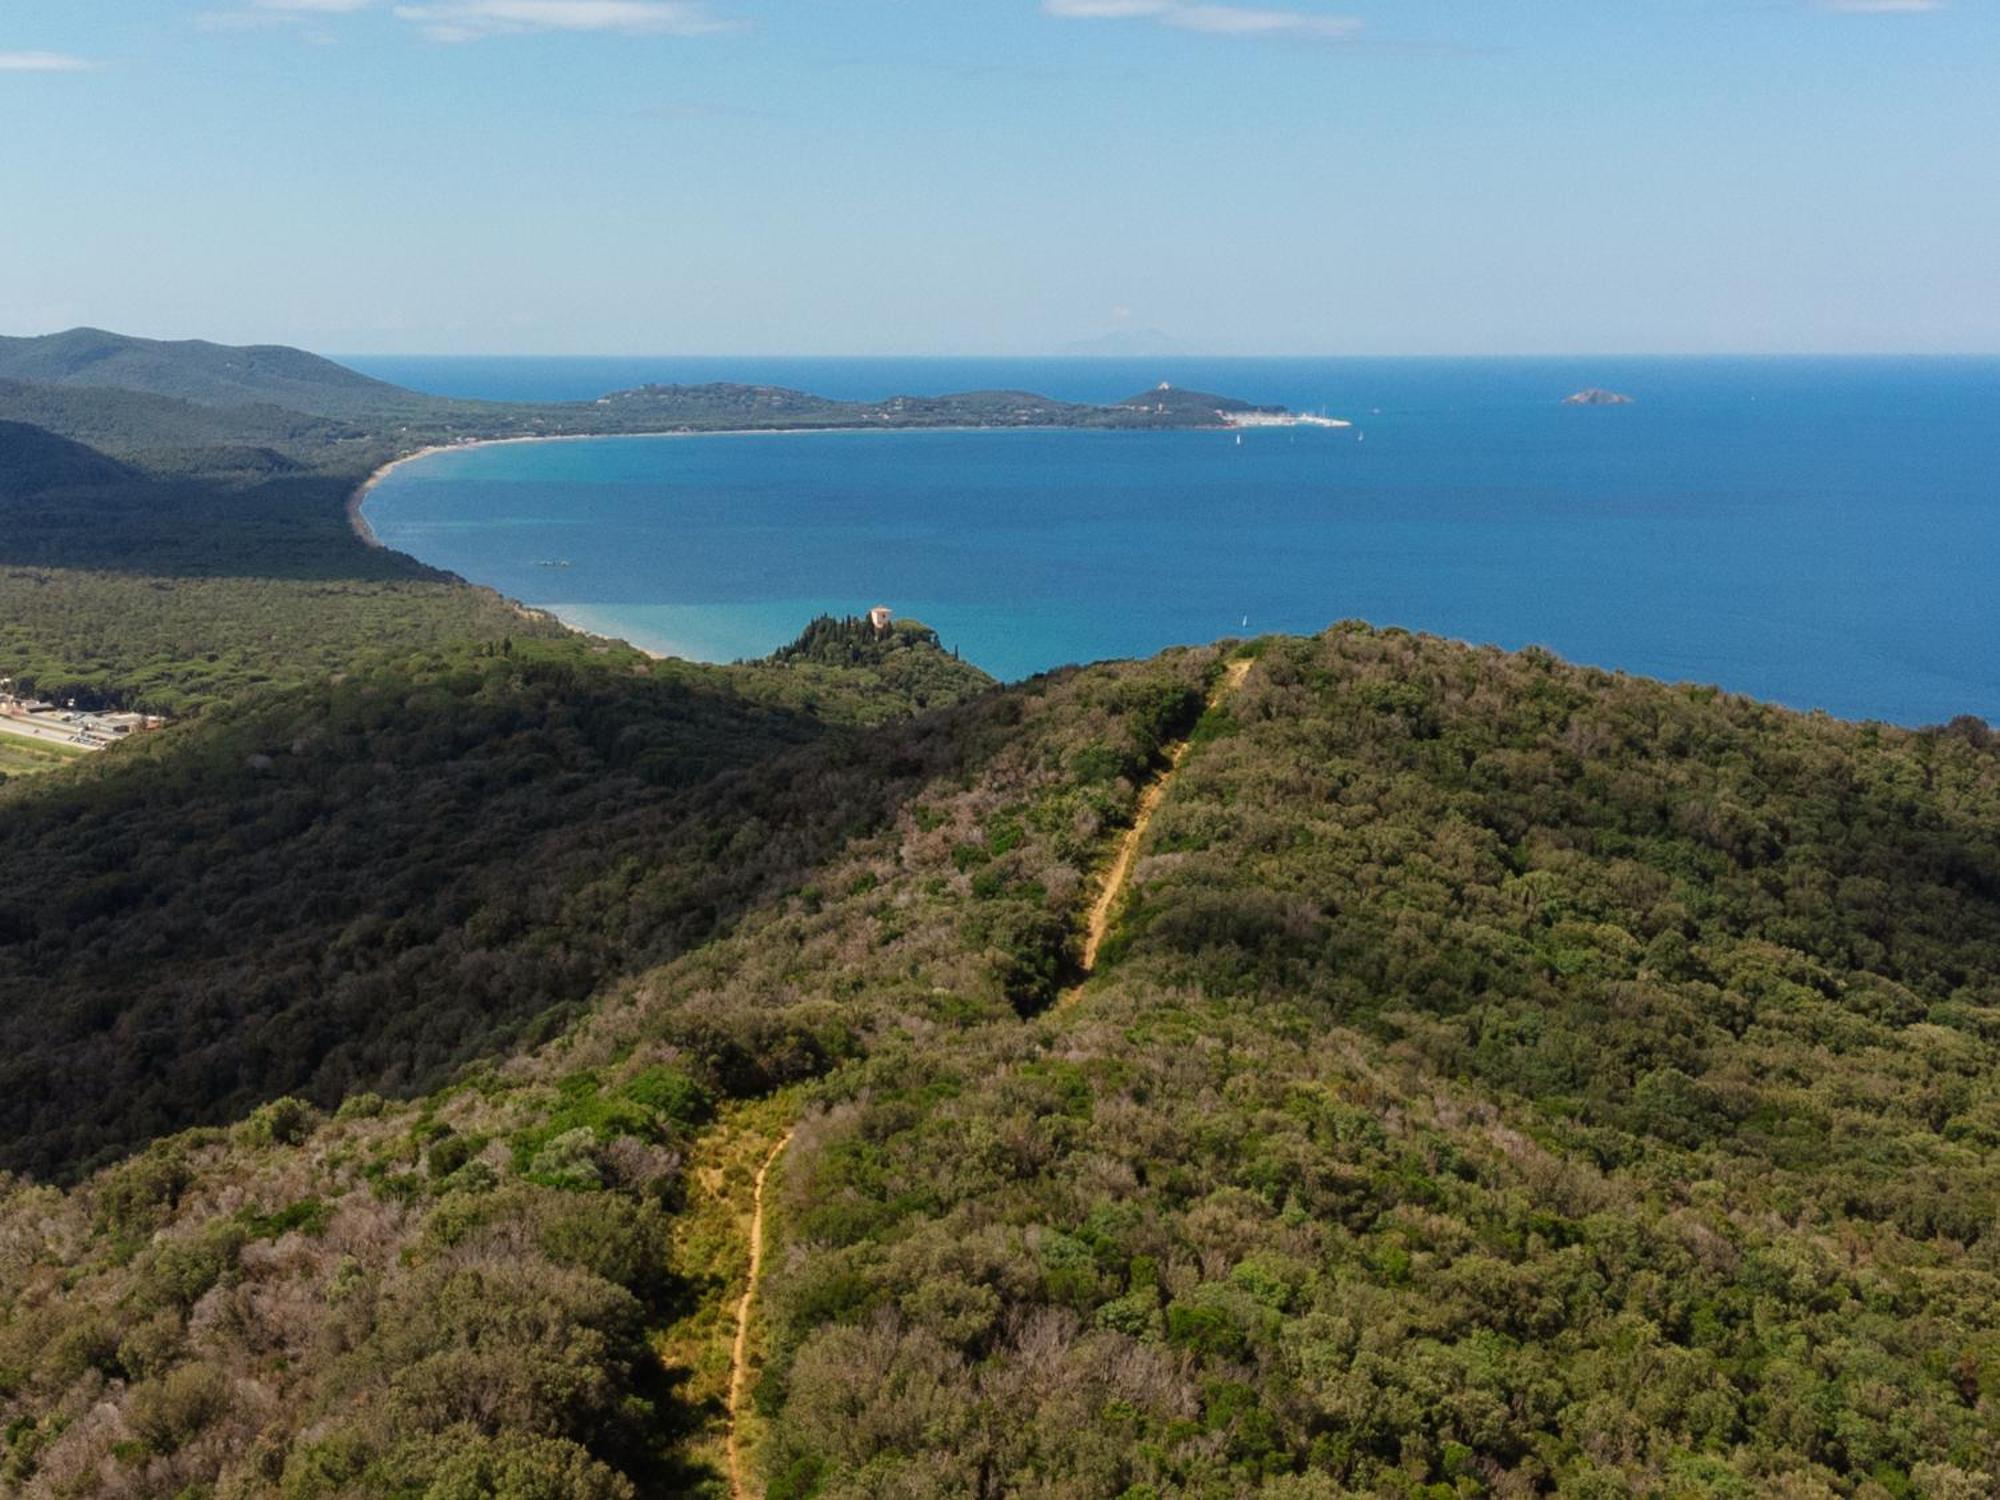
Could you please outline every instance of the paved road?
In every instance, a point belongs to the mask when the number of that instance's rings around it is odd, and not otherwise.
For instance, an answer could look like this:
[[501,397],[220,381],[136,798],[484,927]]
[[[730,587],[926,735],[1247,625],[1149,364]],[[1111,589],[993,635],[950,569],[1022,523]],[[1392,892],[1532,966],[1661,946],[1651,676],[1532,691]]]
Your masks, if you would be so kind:
[[77,732],[73,726],[62,726],[55,728],[0,714],[0,732],[25,739],[46,743],[67,746],[74,749],[100,749],[98,745],[75,745],[72,738]]

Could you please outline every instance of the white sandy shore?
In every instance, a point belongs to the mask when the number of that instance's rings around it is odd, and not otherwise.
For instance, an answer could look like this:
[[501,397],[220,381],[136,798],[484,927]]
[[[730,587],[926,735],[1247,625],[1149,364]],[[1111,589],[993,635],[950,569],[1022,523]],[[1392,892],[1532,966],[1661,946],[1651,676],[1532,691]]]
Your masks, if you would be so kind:
[[701,654],[689,647],[657,635],[651,645],[636,642],[627,634],[613,633],[620,628],[605,618],[605,612],[601,607],[562,602],[525,607],[553,618],[571,630],[590,639],[627,646],[654,660],[678,660],[708,664],[721,664],[723,659]]

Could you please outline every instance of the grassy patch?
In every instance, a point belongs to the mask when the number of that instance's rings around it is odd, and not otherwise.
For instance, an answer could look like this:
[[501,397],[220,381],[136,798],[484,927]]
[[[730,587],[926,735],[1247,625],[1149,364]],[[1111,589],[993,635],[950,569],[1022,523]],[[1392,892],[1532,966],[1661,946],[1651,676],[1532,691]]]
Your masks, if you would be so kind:
[[0,731],[0,780],[43,774],[69,764],[91,752],[84,748],[34,740]]

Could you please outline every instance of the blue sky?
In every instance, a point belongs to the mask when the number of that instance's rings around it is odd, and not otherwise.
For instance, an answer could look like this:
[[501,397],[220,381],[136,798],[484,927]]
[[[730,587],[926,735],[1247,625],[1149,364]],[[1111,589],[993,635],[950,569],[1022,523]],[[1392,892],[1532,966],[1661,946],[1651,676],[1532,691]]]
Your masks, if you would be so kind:
[[2000,352],[2000,7],[1989,0],[1245,0],[6,0],[0,37],[0,332],[41,332],[85,322],[158,336],[285,341],[346,352],[718,353],[1037,353],[1122,328],[1155,328],[1208,353]]

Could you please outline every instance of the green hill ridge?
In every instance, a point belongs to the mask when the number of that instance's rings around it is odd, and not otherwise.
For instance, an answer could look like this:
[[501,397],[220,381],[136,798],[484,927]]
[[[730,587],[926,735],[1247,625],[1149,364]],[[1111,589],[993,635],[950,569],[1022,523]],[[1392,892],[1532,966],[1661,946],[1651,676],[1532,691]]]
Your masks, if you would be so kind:
[[[2000,1189],[2000,751],[1976,730],[1894,731],[1394,632],[1344,626],[1316,639],[1267,639],[1229,704],[1194,722],[1227,653],[1208,649],[1063,673],[870,726],[784,711],[785,669],[674,669],[572,645],[487,655],[206,722],[72,780],[10,790],[3,871],[38,870],[0,893],[9,953],[61,980],[7,1040],[16,1112],[52,1061],[69,1070],[8,1136],[77,1146],[171,1129],[204,1091],[236,1125],[175,1133],[63,1193],[20,1180],[0,1204],[0,1243],[18,1246],[0,1333],[16,1477],[118,1463],[143,1493],[411,1493],[518,1462],[569,1476],[555,1493],[721,1492],[686,1443],[706,1428],[647,1357],[645,1335],[722,1304],[672,1227],[695,1183],[678,1175],[714,1113],[788,1089],[793,1117],[767,1270],[763,1469],[774,1495],[972,1494],[985,1474],[1070,1494],[1375,1495],[1472,1479],[1493,1493],[1978,1493],[2000,1425],[2000,1288],[1987,1209]],[[1082,998],[1052,1012],[1102,860],[1169,740],[1193,734]],[[399,1104],[417,1036],[470,1063],[456,1084]],[[87,1079],[103,1133],[62,1135]],[[341,968],[333,1026],[298,1006]],[[559,1006],[491,1030],[507,994]],[[343,1305],[339,1357],[319,1344],[328,1297]],[[64,1425],[85,1400],[118,1420]],[[120,955],[156,955],[120,985]]]
[[124,389],[218,407],[270,403],[313,415],[342,415],[390,410],[423,398],[305,351],[281,345],[227,346],[198,340],[157,341],[85,327],[38,337],[0,337],[0,378],[69,387]]

